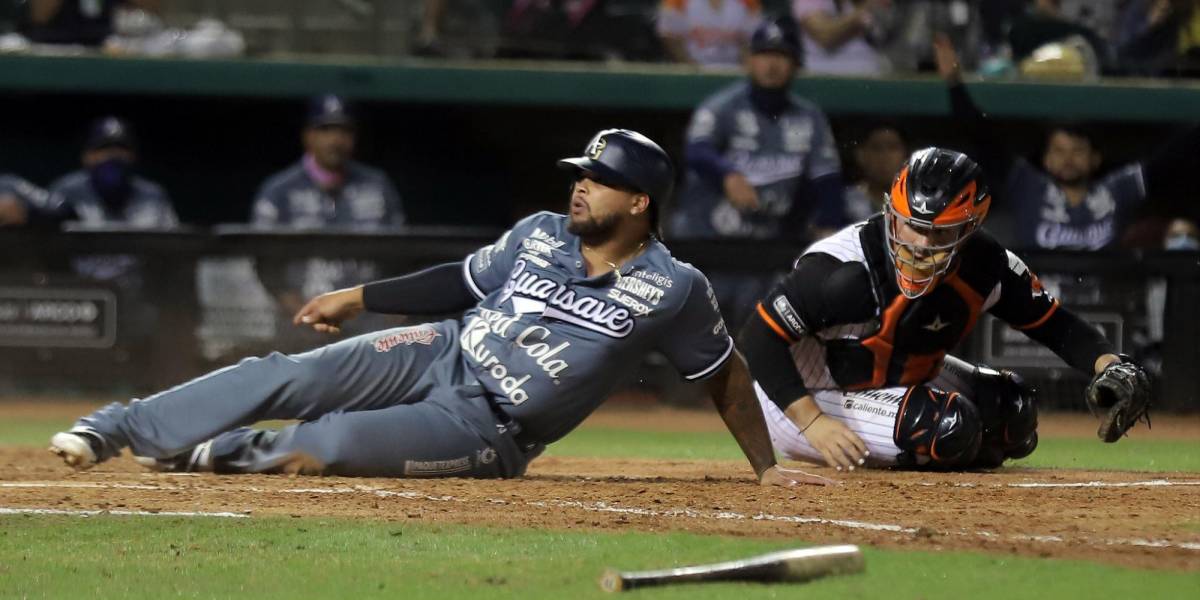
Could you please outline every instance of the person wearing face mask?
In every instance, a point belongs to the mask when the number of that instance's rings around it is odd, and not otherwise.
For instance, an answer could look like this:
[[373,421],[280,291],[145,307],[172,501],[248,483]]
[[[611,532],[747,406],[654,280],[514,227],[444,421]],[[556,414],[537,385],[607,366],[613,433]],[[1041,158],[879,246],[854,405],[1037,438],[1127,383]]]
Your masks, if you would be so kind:
[[[747,78],[723,89],[703,102],[693,113],[686,135],[686,177],[667,231],[676,238],[804,239],[830,233],[845,223],[840,160],[827,118],[817,105],[789,92],[799,64],[800,45],[791,20],[765,21],[754,31],[746,64]],[[712,280],[729,322],[738,323],[770,282],[762,278],[751,280],[745,276],[712,273]]]
[[1168,225],[1163,242],[1163,249],[1170,251],[1200,251],[1200,230],[1194,222],[1185,218],[1176,218]]
[[[252,211],[252,225],[257,228],[281,230],[323,230],[388,231],[404,224],[406,217],[399,193],[385,172],[353,160],[357,134],[356,122],[351,107],[339,96],[327,94],[310,98],[302,139],[304,155],[291,166],[268,178],[259,189]],[[278,261],[259,261],[259,278],[279,303],[278,318],[284,319],[298,310],[306,298],[380,276],[379,264],[371,260],[313,257],[305,259]],[[355,323],[364,330],[386,327],[388,317],[374,316]],[[281,331],[298,331],[281,327]]]
[[89,129],[81,159],[83,168],[62,177],[50,186],[45,212],[49,218],[59,222],[71,222],[82,228],[115,226],[142,229],[172,229],[179,226],[179,220],[168,196],[163,187],[136,174],[137,159],[136,142],[128,124],[116,116],[106,116],[94,122]]

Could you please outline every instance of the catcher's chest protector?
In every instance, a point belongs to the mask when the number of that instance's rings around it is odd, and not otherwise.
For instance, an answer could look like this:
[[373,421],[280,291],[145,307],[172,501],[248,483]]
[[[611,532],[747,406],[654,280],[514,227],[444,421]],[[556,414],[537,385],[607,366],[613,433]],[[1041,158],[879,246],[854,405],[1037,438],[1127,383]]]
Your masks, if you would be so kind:
[[891,386],[910,386],[928,381],[936,375],[947,352],[960,343],[973,329],[984,307],[985,295],[967,279],[982,280],[988,277],[971,277],[970,265],[965,262],[928,293],[912,300],[899,293],[883,248],[873,237],[864,235],[863,246],[868,276],[875,296],[881,306],[874,330],[862,335],[825,341],[827,364],[831,375],[840,388],[848,390],[873,389]]

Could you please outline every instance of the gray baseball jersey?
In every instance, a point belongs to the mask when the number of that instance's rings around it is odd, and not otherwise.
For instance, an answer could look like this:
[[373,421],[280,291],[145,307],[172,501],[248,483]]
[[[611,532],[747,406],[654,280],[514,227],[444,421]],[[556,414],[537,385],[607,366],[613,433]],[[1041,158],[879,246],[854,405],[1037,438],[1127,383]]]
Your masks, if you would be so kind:
[[547,444],[565,435],[597,407],[613,389],[633,375],[644,356],[653,349],[662,352],[687,380],[701,379],[721,368],[734,349],[706,277],[691,265],[675,260],[661,242],[651,239],[643,252],[614,272],[588,278],[580,250],[580,238],[567,230],[567,217],[543,211],[522,220],[494,244],[476,251],[463,263],[469,288],[481,299],[478,305],[464,314],[460,342],[467,365],[531,437]]
[[179,220],[164,189],[158,184],[138,176],[131,177],[131,195],[122,207],[109,207],[93,188],[88,174],[84,169],[64,176],[51,185],[45,211],[58,219],[75,220],[84,227],[93,226],[118,225],[147,229],[168,229],[178,227]]
[[281,225],[302,228],[333,226],[369,228],[404,224],[405,216],[400,197],[389,178],[381,171],[354,161],[347,163],[344,184],[332,194],[321,189],[307,174],[301,161],[267,179],[259,191],[253,207],[253,224],[258,225]]
[[[330,474],[417,477],[453,476],[518,477],[542,446],[569,432],[633,372],[648,350],[661,350],[688,379],[700,379],[719,370],[734,350],[704,275],[674,258],[654,239],[617,273],[587,277],[578,238],[566,230],[566,216],[541,212],[519,222],[495,243],[470,255],[464,263],[465,282],[481,301],[459,320],[368,333],[301,354],[252,358],[131,404],[112,403],[76,423],[104,440],[100,458],[109,458],[128,445],[139,455],[165,459],[209,439],[214,469],[227,472],[276,472],[306,456]],[[300,419],[304,421],[270,433],[240,428],[263,419]]]
[[701,142],[709,144],[754,186],[759,198],[760,208],[753,212],[740,211],[726,200],[723,189],[692,169],[688,171],[676,214],[672,216],[672,230],[690,237],[738,237],[771,238],[783,235],[784,216],[798,209],[811,212],[816,207],[796,207],[795,202],[803,182],[840,172],[840,160],[827,119],[818,106],[795,95],[790,95],[790,103],[775,120],[755,109],[750,97],[750,85],[739,81],[704,102],[694,113],[686,134],[687,144]]

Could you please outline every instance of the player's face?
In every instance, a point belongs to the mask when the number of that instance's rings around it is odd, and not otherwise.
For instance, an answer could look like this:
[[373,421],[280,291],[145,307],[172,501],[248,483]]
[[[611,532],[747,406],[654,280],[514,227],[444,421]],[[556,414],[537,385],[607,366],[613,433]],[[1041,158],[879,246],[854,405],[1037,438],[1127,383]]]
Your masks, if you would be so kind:
[[613,233],[623,218],[629,215],[629,210],[633,203],[634,192],[603,183],[590,173],[582,171],[572,187],[568,214],[569,218],[568,227],[570,232],[585,238],[605,238]]
[[889,128],[882,128],[874,131],[865,139],[856,151],[856,157],[864,177],[871,185],[881,188],[889,188],[896,175],[903,166],[908,154],[905,143],[897,131]]
[[780,52],[767,51],[751,54],[747,59],[747,68],[750,79],[759,87],[769,89],[779,89],[785,87],[791,82],[796,70],[796,61],[788,55]]
[[355,135],[352,129],[340,126],[323,126],[321,127],[311,127],[305,130],[304,137],[305,150],[314,156],[317,163],[323,168],[333,170],[340,170],[352,156],[355,144]]
[[1062,185],[1078,185],[1087,181],[1099,164],[1099,157],[1087,139],[1064,131],[1056,131],[1048,137],[1043,163],[1044,169]]
[[919,228],[901,221],[896,228],[896,238],[901,243],[896,246],[899,270],[903,276],[916,281],[926,280],[932,278],[940,266],[950,259],[950,253],[953,245],[959,238],[961,233],[958,228],[940,229]]

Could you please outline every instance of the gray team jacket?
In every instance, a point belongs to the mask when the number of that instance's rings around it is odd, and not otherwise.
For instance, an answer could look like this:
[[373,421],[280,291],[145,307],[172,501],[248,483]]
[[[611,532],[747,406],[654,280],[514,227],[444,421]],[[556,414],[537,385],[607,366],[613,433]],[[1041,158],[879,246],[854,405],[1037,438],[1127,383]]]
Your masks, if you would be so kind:
[[302,228],[317,228],[329,226],[360,228],[401,225],[406,221],[399,194],[388,177],[380,170],[351,160],[347,165],[344,185],[332,194],[321,189],[309,176],[300,160],[290,167],[268,178],[259,190],[253,208],[253,224],[261,226],[281,225]]
[[179,219],[164,189],[158,184],[138,176],[132,176],[132,190],[128,201],[118,210],[106,205],[92,187],[88,174],[84,169],[65,175],[51,185],[44,212],[52,218],[64,220],[75,220],[84,227],[93,226],[119,225],[144,229],[171,229],[179,226]]

